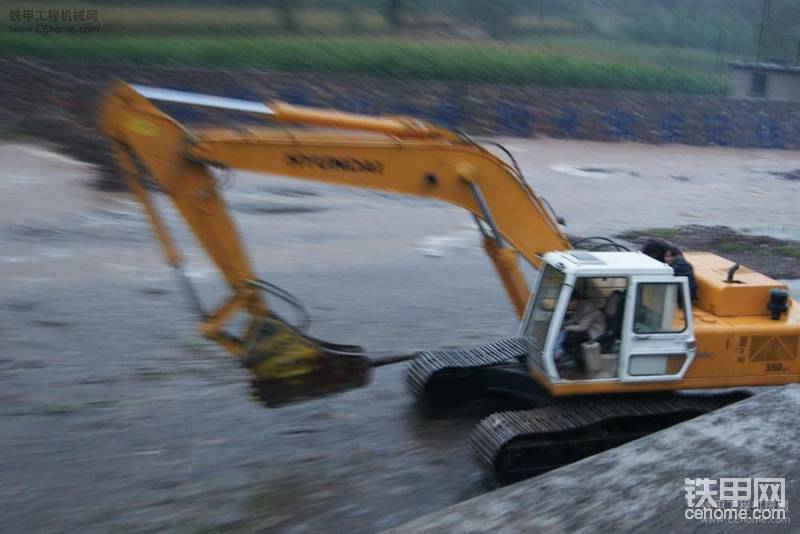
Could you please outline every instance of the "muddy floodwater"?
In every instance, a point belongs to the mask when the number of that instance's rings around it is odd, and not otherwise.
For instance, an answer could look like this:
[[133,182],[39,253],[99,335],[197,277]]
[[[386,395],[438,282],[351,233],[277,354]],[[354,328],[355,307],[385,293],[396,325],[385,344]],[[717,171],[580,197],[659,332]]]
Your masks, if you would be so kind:
[[[405,386],[403,365],[378,369],[369,388],[271,411],[248,399],[248,376],[231,357],[196,335],[192,317],[137,205],[126,194],[99,192],[90,187],[93,169],[32,144],[0,144],[0,471],[0,514],[5,532],[173,531],[192,532],[221,529],[293,532],[382,530],[492,489],[472,457],[466,439],[476,419],[428,421],[418,416]],[[293,292],[305,302],[313,318],[312,334],[332,341],[361,344],[375,355],[482,342],[516,333],[515,317],[493,269],[480,248],[476,230],[466,212],[435,202],[239,173],[228,182],[226,193],[262,277]],[[693,224],[726,225],[745,232],[799,240],[800,158],[793,152],[506,139],[532,185],[568,222],[567,232],[579,235],[612,235],[629,229]],[[209,305],[224,297],[224,286],[173,213],[167,213],[190,262],[189,273]]]

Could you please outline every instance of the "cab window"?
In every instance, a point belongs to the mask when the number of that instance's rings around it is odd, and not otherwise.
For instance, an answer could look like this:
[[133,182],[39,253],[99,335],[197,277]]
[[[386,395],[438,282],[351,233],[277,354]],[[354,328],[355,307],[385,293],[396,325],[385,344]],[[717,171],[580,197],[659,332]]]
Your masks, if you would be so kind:
[[565,274],[548,264],[542,276],[542,280],[534,301],[528,334],[532,339],[539,350],[543,350],[544,348],[548,330],[554,314],[555,309],[565,278]]
[[682,286],[678,283],[643,283],[638,285],[633,326],[634,332],[638,334],[667,333],[678,333],[684,331],[687,325],[685,304],[682,295]]

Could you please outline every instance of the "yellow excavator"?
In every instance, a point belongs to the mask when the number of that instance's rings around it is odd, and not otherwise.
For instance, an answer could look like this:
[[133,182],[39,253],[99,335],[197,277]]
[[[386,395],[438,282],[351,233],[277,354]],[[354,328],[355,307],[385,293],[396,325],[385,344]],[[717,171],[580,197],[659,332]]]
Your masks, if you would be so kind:
[[[675,276],[671,266],[609,240],[571,244],[560,228],[561,221],[546,202],[531,189],[510,153],[491,150],[462,133],[409,117],[360,115],[273,102],[258,102],[115,82],[102,102],[101,123],[125,182],[144,207],[169,264],[175,269],[201,320],[201,332],[239,358],[252,373],[255,391],[269,407],[366,385],[372,367],[409,359],[408,385],[426,414],[445,416],[477,401],[499,401],[516,409],[492,413],[476,426],[471,441],[480,460],[501,479],[514,480],[546,471],[734,402],[748,395],[738,389],[800,382],[800,309],[784,284],[711,253],[686,253],[695,270],[697,294],[692,300],[687,277]],[[294,303],[290,293],[258,278],[214,176],[228,168],[438,199],[464,208],[475,217],[485,248],[521,320],[517,336],[474,347],[426,351],[407,357],[370,359],[357,347],[316,340],[271,311],[265,293]],[[208,312],[184,271],[183,259],[152,199],[156,188],[168,196],[230,286],[230,296],[215,309]],[[263,118],[256,127],[251,119],[228,127],[186,127],[154,103],[170,106],[197,106],[210,111],[204,122],[219,121],[228,114]],[[566,350],[566,339],[575,323],[576,305],[602,315],[603,331]],[[521,257],[539,272],[531,292],[518,262]],[[225,326],[242,313],[248,317],[244,331],[232,332]]]

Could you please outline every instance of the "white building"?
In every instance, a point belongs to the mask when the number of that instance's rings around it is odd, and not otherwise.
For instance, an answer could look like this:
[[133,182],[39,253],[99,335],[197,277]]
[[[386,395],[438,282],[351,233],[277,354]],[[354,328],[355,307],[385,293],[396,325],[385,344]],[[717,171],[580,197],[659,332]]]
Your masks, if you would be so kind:
[[773,100],[794,101],[800,101],[800,66],[770,63],[755,63],[735,62],[729,64],[729,72],[732,88],[733,97],[752,98],[764,98]]

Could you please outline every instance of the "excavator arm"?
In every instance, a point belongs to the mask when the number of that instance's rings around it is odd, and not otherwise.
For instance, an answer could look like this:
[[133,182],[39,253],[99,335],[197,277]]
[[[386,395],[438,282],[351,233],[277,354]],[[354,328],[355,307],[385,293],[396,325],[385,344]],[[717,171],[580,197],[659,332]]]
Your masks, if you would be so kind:
[[[471,211],[484,235],[484,245],[518,314],[522,316],[530,291],[518,264],[517,255],[538,268],[543,252],[571,248],[553,216],[513,166],[461,134],[410,117],[377,117],[295,106],[279,102],[268,104],[116,83],[109,91],[102,104],[101,122],[125,182],[145,208],[169,264],[176,269],[202,319],[202,333],[242,359],[260,382],[275,390],[287,389],[279,399],[318,395],[309,378],[321,372],[324,393],[364,383],[368,364],[349,347],[330,345],[301,334],[274,316],[260,290],[264,284],[258,278],[214,177],[213,169],[237,169],[437,199]],[[231,288],[230,297],[213,311],[206,311],[183,271],[183,259],[141,178],[146,174],[171,200]],[[274,124],[260,128],[188,128],[153,105],[156,100],[231,110],[263,116]],[[241,311],[251,318],[245,335],[231,335],[224,326]],[[341,386],[356,376],[355,383]]]

